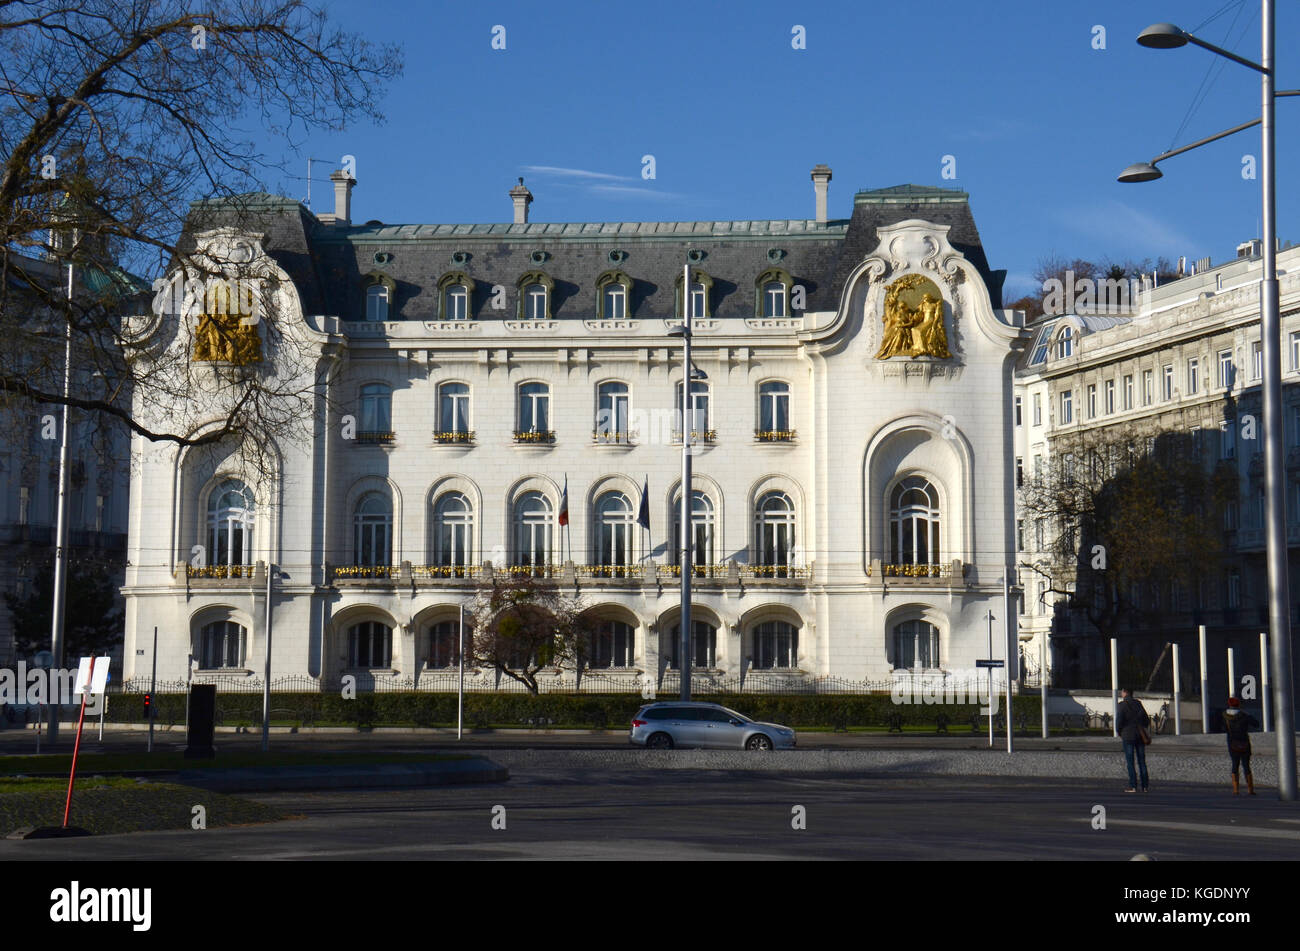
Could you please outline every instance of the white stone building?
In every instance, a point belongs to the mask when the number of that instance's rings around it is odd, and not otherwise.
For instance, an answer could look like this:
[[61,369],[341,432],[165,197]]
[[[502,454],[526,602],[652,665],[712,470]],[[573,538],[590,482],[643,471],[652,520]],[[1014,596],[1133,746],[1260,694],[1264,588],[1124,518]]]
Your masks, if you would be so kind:
[[[195,209],[189,237],[243,248],[277,276],[294,335],[316,365],[278,368],[281,345],[265,339],[259,372],[292,372],[317,381],[310,439],[275,443],[276,473],[259,482],[231,452],[157,452],[136,443],[128,546],[126,675],[148,675],[153,627],[159,627],[159,678],[184,679],[190,654],[200,675],[260,676],[265,646],[265,563],[284,570],[274,589],[273,674],[336,680],[343,673],[431,688],[450,686],[458,608],[492,572],[539,572],[581,595],[601,622],[592,667],[609,678],[660,684],[671,675],[679,600],[674,512],[679,512],[681,343],[667,332],[681,322],[683,267],[690,264],[695,366],[705,375],[694,386],[694,662],[703,681],[752,676],[756,690],[792,679],[886,680],[894,668],[966,669],[987,652],[987,610],[1002,618],[1003,579],[1013,562],[1012,370],[1025,333],[999,304],[1002,273],[989,270],[965,193],[913,185],[857,193],[849,218],[826,219],[827,167],[816,168],[817,218],[791,221],[553,224],[528,221],[529,192],[514,188],[515,222],[496,225],[353,225],[350,213],[352,182],[336,173],[336,213],[317,217],[291,200],[262,195],[244,202],[259,223],[224,230],[221,209]],[[185,347],[175,311],[141,322],[144,337]],[[887,339],[886,294],[892,286],[903,302]],[[568,527],[559,525],[567,485]]]

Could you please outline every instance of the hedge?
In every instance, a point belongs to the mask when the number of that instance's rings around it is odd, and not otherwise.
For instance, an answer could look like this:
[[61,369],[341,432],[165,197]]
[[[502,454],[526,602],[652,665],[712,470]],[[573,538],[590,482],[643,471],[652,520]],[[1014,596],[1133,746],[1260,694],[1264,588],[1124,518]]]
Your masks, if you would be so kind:
[[[980,708],[977,704],[895,704],[889,694],[836,695],[727,694],[694,696],[694,700],[720,703],[757,720],[775,722],[798,728],[822,728],[932,726],[943,716],[951,729],[967,725]],[[272,693],[271,700],[272,720],[307,726],[335,724],[433,727],[455,725],[457,700],[456,694],[419,692],[359,693],[351,701],[335,693]],[[470,727],[548,725],[618,729],[627,727],[636,711],[648,701],[637,695],[491,694],[465,694],[465,721]],[[217,723],[227,726],[259,724],[262,718],[261,694],[217,694]],[[110,694],[106,718],[113,722],[140,722],[144,719],[142,694]],[[154,696],[156,723],[184,725],[186,695],[158,694]],[[1040,717],[1039,696],[1014,697],[1015,713],[1035,725]],[[676,699],[666,694],[660,700]]]

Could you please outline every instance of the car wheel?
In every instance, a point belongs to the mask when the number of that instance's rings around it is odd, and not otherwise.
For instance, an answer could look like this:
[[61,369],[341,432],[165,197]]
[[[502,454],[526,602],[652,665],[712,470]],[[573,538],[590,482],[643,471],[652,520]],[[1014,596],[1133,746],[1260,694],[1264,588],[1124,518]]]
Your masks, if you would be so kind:
[[770,751],[773,749],[773,743],[769,737],[763,734],[755,734],[748,739],[746,743],[746,750]]
[[674,747],[673,739],[668,733],[658,732],[651,735],[647,740],[647,749],[670,750]]

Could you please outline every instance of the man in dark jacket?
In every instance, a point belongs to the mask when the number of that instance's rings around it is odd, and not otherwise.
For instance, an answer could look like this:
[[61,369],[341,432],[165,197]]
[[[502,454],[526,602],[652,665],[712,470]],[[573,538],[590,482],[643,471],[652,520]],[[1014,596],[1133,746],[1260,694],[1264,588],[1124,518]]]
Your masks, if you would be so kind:
[[1124,791],[1132,793],[1137,791],[1139,774],[1135,771],[1135,756],[1140,771],[1141,789],[1144,793],[1149,791],[1148,773],[1145,758],[1145,742],[1142,737],[1149,728],[1150,719],[1143,706],[1128,689],[1122,689],[1116,720],[1116,727],[1123,744],[1129,779],[1129,787]]
[[1234,795],[1239,795],[1239,785],[1238,770],[1243,767],[1249,794],[1256,796],[1250,762],[1252,748],[1249,737],[1249,721],[1247,716],[1240,708],[1240,700],[1235,697],[1230,697],[1227,702],[1228,706],[1224,713],[1224,718],[1232,769],[1232,784]]

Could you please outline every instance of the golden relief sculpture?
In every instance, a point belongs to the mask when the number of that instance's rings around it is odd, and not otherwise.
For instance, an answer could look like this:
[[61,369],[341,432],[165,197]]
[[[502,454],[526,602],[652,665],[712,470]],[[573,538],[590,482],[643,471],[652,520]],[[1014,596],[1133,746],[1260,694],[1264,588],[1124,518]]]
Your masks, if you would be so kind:
[[943,318],[943,299],[938,287],[930,280],[918,274],[907,274],[895,281],[887,290],[885,300],[883,340],[875,358],[886,359],[897,356],[950,358]]
[[261,362],[262,354],[258,323],[251,300],[246,302],[242,300],[246,295],[238,293],[231,294],[228,289],[218,286],[213,293],[205,294],[205,313],[200,315],[195,333],[195,344],[191,362],[216,361],[240,365]]

